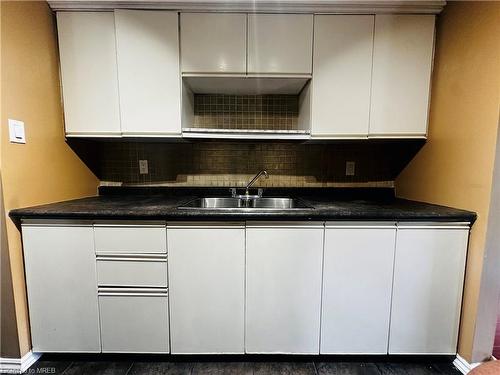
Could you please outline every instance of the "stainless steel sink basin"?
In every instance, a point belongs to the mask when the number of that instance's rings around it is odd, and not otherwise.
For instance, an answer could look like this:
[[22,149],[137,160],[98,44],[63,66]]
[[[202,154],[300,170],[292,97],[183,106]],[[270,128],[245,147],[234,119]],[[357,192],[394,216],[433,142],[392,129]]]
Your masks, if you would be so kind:
[[207,197],[203,198],[197,198],[177,208],[180,209],[229,209],[262,210],[279,210],[302,209],[312,209],[312,207],[308,206],[301,201],[297,199],[286,197],[278,197],[280,198],[271,197],[248,199],[213,197],[214,198]]

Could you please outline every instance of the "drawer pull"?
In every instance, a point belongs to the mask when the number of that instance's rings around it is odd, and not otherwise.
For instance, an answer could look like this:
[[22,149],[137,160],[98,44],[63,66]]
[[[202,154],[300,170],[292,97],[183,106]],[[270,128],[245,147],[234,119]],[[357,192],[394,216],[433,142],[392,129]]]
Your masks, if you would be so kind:
[[162,254],[161,256],[155,255],[148,256],[138,255],[131,256],[115,255],[111,256],[107,253],[105,256],[101,255],[96,256],[97,261],[127,261],[150,262],[167,262],[167,256]]
[[98,288],[98,296],[147,296],[164,297],[168,296],[168,288],[125,288],[109,287],[104,288]]

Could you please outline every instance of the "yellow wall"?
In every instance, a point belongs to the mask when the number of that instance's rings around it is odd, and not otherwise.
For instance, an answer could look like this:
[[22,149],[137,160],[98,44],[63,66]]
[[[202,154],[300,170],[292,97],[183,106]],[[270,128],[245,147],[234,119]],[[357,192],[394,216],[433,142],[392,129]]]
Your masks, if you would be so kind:
[[471,356],[484,249],[499,117],[500,87],[500,2],[449,2],[444,11],[438,18],[428,142],[398,177],[395,183],[398,196],[472,210],[478,213],[478,219],[472,229],[467,263],[466,282],[458,352],[469,361]]
[[[1,132],[1,152],[4,201],[6,211],[16,208],[96,194],[98,180],[71,150],[64,141],[55,26],[53,14],[45,1],[20,2],[14,1],[1,1]],[[30,350],[29,331],[20,233],[11,220],[7,218],[7,231],[21,356]],[[8,143],[7,118],[19,119],[25,122],[27,143],[23,145]]]

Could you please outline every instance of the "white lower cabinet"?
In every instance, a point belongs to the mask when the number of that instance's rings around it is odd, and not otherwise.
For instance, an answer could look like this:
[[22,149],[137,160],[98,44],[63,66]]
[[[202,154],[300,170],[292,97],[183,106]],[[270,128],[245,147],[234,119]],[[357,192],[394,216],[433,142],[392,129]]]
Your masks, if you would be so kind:
[[30,319],[32,348],[33,352],[99,352],[101,348],[99,333],[99,319],[97,295],[93,229],[91,225],[62,225],[49,224],[23,224],[22,230],[27,288]]
[[395,223],[374,223],[368,224],[352,223],[326,223],[323,277],[321,336],[320,354],[387,354],[388,346],[390,312],[396,227]]
[[160,223],[88,224],[76,222],[51,222],[29,221],[23,223],[22,229],[33,352],[76,352],[206,354],[261,353],[314,354],[436,354],[452,355],[456,353],[469,227],[467,223],[323,222],[176,223],[167,225]]
[[244,321],[245,227],[243,223],[237,224],[224,223],[222,224],[184,224],[168,225],[167,229],[170,308],[171,334],[171,352],[177,354],[244,353]]
[[277,223],[248,223],[246,237],[246,323],[245,348],[247,353],[274,353],[319,354],[321,283],[324,227],[322,223]]
[[465,265],[469,229],[468,225],[448,224],[438,225],[400,224],[398,228],[396,249],[389,347],[389,354],[456,354]]
[[166,258],[115,257],[107,257],[97,256],[97,282],[99,287],[167,287],[167,262]]
[[99,303],[101,330],[102,352],[113,353],[125,352],[130,353],[169,353],[168,297],[166,291],[133,289],[127,292],[122,289],[99,292]]

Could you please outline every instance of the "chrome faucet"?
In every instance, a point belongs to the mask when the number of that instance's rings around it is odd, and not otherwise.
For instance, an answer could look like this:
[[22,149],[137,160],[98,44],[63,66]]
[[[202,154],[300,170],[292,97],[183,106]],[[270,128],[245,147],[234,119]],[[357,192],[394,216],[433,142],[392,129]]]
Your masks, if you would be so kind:
[[270,178],[266,170],[260,170],[253,178],[245,187],[245,194],[243,195],[237,195],[236,192],[236,188],[234,188],[230,189],[233,198],[235,198],[247,200],[252,199],[256,199],[261,197],[263,192],[263,189],[259,188],[257,191],[257,195],[250,195],[249,192],[250,187],[260,178],[260,176],[264,175],[266,179]]
[[261,175],[264,175],[266,180],[267,178],[268,180],[269,176],[266,170],[261,170],[256,174],[250,182],[246,185],[245,190],[245,194],[248,195],[249,193],[249,188],[259,179]]

